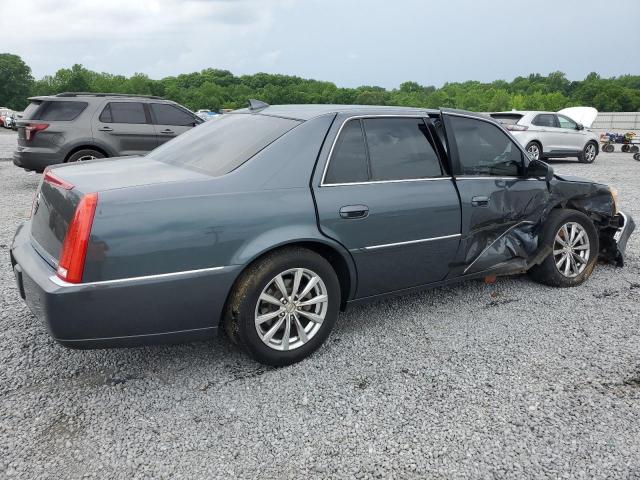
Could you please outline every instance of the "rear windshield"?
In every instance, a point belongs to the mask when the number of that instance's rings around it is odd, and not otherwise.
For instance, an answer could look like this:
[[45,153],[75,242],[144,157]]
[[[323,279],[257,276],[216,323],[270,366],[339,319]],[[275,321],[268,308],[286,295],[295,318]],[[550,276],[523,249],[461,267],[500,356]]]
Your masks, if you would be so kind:
[[221,176],[234,170],[282,135],[301,123],[295,120],[256,114],[226,114],[193,128],[149,153],[148,158],[166,163],[180,166],[214,176]]
[[23,119],[28,120],[59,121],[70,121],[78,117],[87,106],[88,102],[70,101],[32,101],[25,111]]
[[524,116],[520,114],[491,114],[490,116],[496,120],[500,123],[506,125],[515,124]]

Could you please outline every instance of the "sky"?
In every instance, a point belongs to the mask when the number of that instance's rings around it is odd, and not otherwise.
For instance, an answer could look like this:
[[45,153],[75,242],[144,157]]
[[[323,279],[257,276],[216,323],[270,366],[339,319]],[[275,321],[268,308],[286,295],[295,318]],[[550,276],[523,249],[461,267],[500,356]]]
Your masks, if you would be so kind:
[[570,80],[580,80],[593,70],[604,76],[640,73],[640,63],[633,58],[640,45],[640,30],[632,21],[624,22],[625,12],[638,14],[638,0],[495,0],[85,0],[0,0],[0,52],[19,54],[38,78],[79,62],[91,70],[128,75],[138,72],[157,78],[213,68],[228,69],[235,74],[280,73],[330,81],[342,87],[376,85],[391,89],[410,79],[426,86],[468,80],[490,81],[534,73],[565,72]]

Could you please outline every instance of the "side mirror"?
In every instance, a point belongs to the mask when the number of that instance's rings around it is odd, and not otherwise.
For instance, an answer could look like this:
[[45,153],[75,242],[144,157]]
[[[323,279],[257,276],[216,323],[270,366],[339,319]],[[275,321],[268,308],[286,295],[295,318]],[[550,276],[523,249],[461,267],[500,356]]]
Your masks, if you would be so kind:
[[584,126],[580,123],[579,122],[576,126],[576,130],[578,130],[579,131],[584,129]]
[[537,178],[544,177],[546,182],[549,183],[553,178],[554,172],[552,167],[546,163],[540,160],[531,160],[527,167],[527,177],[535,177]]

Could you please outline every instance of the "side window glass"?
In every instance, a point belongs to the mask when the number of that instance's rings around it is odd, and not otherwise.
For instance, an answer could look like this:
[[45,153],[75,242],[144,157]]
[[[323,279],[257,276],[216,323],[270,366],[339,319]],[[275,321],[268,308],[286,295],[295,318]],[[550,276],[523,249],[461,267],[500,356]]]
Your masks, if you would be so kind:
[[371,173],[371,180],[376,181],[417,179],[442,176],[441,167],[430,138],[426,125],[422,119],[416,118],[371,118],[363,120],[369,154]]
[[458,152],[460,175],[495,176],[518,176],[521,172],[523,161],[522,152],[513,141],[496,126],[484,121],[463,117],[451,116],[450,119]]
[[326,184],[361,182],[366,182],[369,178],[367,164],[367,156],[363,133],[360,120],[351,120],[345,124],[335,144],[329,163],[324,182]]
[[557,115],[557,117],[559,122],[560,128],[569,129],[575,130],[577,128],[577,124],[573,121],[566,117],[561,115]]
[[544,127],[553,127],[553,128],[557,127],[555,120],[555,116],[551,114],[538,114],[531,123],[534,125]]
[[144,124],[147,123],[144,107],[142,103],[134,102],[109,102],[100,115],[99,120],[104,123]]
[[196,121],[191,114],[173,105],[154,103],[150,105],[155,118],[155,124],[163,125],[184,126],[193,126]]

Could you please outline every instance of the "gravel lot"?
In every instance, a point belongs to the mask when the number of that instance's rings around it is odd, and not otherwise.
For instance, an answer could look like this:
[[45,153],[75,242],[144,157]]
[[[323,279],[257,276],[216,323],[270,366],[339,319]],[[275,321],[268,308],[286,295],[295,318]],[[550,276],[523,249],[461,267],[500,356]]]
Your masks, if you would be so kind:
[[[341,315],[333,335],[314,357],[292,367],[271,370],[254,363],[229,344],[223,336],[212,341],[186,345],[98,351],[72,351],[56,345],[18,297],[8,259],[9,245],[17,224],[27,215],[39,176],[17,169],[5,158],[0,165],[0,477],[25,478],[416,478],[491,478],[640,478],[640,232],[631,237],[625,269],[601,265],[585,286],[559,291],[533,283],[525,276],[499,279],[493,286],[476,281],[353,309]],[[593,165],[555,161],[554,168],[616,185],[624,207],[640,221],[640,163],[623,154],[600,155]],[[0,157],[9,155],[16,135],[5,130],[0,133]]]

